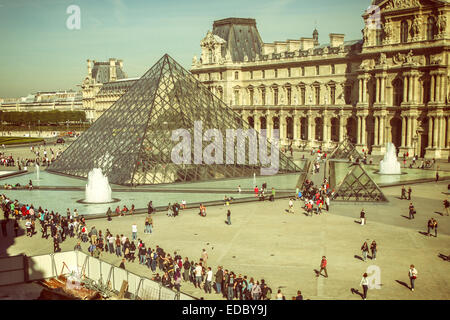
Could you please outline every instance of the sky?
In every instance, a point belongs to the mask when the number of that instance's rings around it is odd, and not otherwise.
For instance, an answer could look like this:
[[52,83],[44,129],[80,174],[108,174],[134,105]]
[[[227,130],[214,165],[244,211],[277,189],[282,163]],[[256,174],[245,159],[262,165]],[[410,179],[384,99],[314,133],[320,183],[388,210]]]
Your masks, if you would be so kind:
[[[365,26],[361,15],[370,4],[369,0],[163,0],[0,0],[0,98],[18,97],[39,91],[47,91],[77,89],[87,74],[87,59],[106,62],[110,58],[123,59],[124,70],[129,77],[140,77],[166,52],[189,71],[193,55],[200,56],[200,41],[212,27],[214,20],[232,17],[255,18],[262,40],[266,43],[312,36],[313,28],[317,26],[320,43],[329,43],[329,33],[344,33],[346,40],[361,39],[361,29]],[[66,11],[71,4],[80,8],[80,29],[69,29],[66,24],[74,12]]]

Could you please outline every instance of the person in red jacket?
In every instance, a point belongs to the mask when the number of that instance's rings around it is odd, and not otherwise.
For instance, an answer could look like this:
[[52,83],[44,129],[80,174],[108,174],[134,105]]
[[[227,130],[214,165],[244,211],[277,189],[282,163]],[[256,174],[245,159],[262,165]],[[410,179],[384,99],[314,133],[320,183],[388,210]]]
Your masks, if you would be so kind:
[[259,191],[258,187],[256,186],[255,185],[254,192],[256,197],[258,197]]
[[327,260],[325,256],[323,256],[321,262],[320,266],[320,270],[318,274],[317,273],[316,277],[320,277],[318,276],[321,275],[323,269],[325,271],[325,275],[326,279],[328,277],[327,270]]

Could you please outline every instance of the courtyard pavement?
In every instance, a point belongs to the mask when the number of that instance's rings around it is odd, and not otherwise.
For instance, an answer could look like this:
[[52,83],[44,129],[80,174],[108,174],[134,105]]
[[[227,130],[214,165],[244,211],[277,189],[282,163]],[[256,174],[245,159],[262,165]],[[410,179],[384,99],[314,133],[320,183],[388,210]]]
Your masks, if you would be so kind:
[[[296,295],[296,291],[301,290],[306,299],[362,299],[358,294],[352,294],[352,288],[361,291],[359,284],[362,275],[371,264],[381,269],[381,289],[369,290],[368,299],[450,299],[448,287],[450,282],[449,263],[439,258],[439,254],[450,255],[450,217],[444,216],[442,203],[447,186],[445,182],[412,185],[412,200],[417,210],[416,220],[406,219],[409,201],[399,199],[400,187],[382,188],[390,203],[364,205],[367,215],[367,225],[361,226],[358,222],[362,204],[331,204],[330,212],[308,218],[303,212],[300,201],[295,202],[295,214],[286,213],[288,200],[278,200],[274,202],[235,204],[208,208],[207,217],[201,219],[196,210],[185,210],[175,219],[158,212],[154,217],[154,233],[150,235],[143,234],[145,215],[118,217],[109,222],[104,219],[88,220],[88,227],[95,225],[98,230],[105,231],[107,227],[114,234],[124,234],[131,238],[131,224],[136,221],[138,228],[138,238],[143,239],[147,247],[161,246],[169,253],[176,251],[183,257],[187,256],[192,260],[198,260],[204,247],[209,255],[208,265],[213,267],[214,273],[218,264],[236,273],[259,279],[264,278],[275,294],[279,287],[288,299]],[[37,255],[53,252],[52,240],[41,239],[39,231],[32,239],[25,236],[18,237],[7,250],[8,255],[26,254]],[[354,256],[361,256],[360,248],[364,240],[376,240],[378,245],[377,260],[364,262]],[[207,294],[189,284],[182,282],[182,292],[207,299],[222,298],[215,294]],[[427,237],[420,232],[426,232],[426,223],[431,216],[438,220],[439,226],[438,237]],[[415,292],[411,292],[407,287],[409,280],[407,275],[410,264],[414,264],[418,272]],[[314,276],[323,254],[327,256],[329,278]],[[150,269],[135,263],[125,263],[128,270],[144,276],[152,277]],[[121,260],[115,256],[104,252],[100,258],[118,266]],[[76,240],[70,239],[61,245],[63,251],[72,250]],[[232,210],[232,225],[225,225],[227,208]],[[87,252],[87,244],[83,244],[83,251]]]
[[[147,247],[160,246],[170,253],[176,251],[183,257],[198,261],[204,247],[209,255],[208,266],[212,266],[215,273],[218,264],[239,274],[258,279],[264,278],[273,291],[273,298],[279,288],[288,300],[300,289],[305,299],[334,299],[361,300],[360,296],[352,292],[352,288],[362,292],[359,284],[363,273],[372,265],[379,266],[382,288],[369,290],[368,299],[450,299],[448,287],[450,283],[449,262],[440,258],[439,254],[450,255],[450,217],[444,215],[442,202],[446,197],[448,181],[412,184],[412,201],[417,211],[416,220],[407,220],[409,200],[400,200],[400,187],[381,188],[388,199],[389,203],[331,203],[330,212],[308,217],[301,208],[303,202],[295,201],[295,214],[287,213],[288,200],[234,204],[207,208],[207,217],[201,218],[195,209],[181,211],[180,216],[171,219],[160,212],[154,216],[154,231],[152,235],[143,234],[145,214],[114,218],[110,223],[104,219],[88,220],[88,227],[94,226],[104,232],[107,228],[114,234],[126,234],[131,240],[131,226],[135,221],[138,226],[138,238],[143,239]],[[7,250],[8,255],[26,254],[30,256],[53,252],[53,244],[51,240],[42,239],[39,232],[31,239],[25,236],[10,240]],[[377,260],[361,261],[358,257],[362,256],[360,248],[365,240],[370,244],[375,239],[378,245]],[[186,293],[207,299],[220,299],[218,294],[206,294],[189,283],[182,282],[181,290]],[[126,263],[126,269],[151,279],[152,274],[149,269],[136,263]],[[433,216],[439,223],[438,238],[425,236],[427,222]],[[413,263],[418,271],[415,293],[409,290],[408,268]],[[329,278],[315,276],[323,254],[327,256]],[[31,157],[30,147],[8,149],[14,156]],[[121,259],[108,253],[102,253],[101,259],[119,266]],[[63,251],[73,250],[76,239],[69,239],[61,245]],[[367,224],[362,227],[359,223],[359,213],[364,206]],[[225,224],[227,208],[231,210],[232,225]],[[442,170],[448,170],[450,165],[444,162],[439,162]],[[298,157],[305,153],[295,152],[293,156]],[[82,244],[83,251],[87,252],[87,244]],[[2,238],[2,243],[9,242]]]

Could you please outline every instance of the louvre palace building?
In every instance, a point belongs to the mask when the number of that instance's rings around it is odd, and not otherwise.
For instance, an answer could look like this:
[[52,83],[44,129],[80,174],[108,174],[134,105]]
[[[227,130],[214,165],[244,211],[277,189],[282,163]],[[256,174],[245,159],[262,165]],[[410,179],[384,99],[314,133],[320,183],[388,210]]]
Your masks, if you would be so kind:
[[[427,158],[449,159],[450,153],[449,105],[450,101],[449,80],[449,55],[450,43],[449,26],[450,0],[374,0],[362,5],[361,11],[364,27],[361,39],[346,39],[344,34],[335,33],[329,34],[329,44],[320,44],[318,31],[314,30],[311,37],[303,37],[270,43],[264,43],[259,33],[255,19],[231,18],[214,21],[212,28],[200,42],[201,54],[193,58],[190,70],[194,76],[235,111],[256,130],[267,129],[269,139],[275,129],[280,129],[280,145],[309,149],[314,148],[332,149],[342,140],[349,138],[360,151],[365,150],[374,155],[384,155],[387,141],[394,143],[400,154],[406,153]],[[83,104],[98,116],[118,99],[136,79],[127,79],[123,72],[118,72],[114,60],[104,64],[110,78],[104,79],[105,84],[96,83],[88,60],[88,76],[83,83]]]

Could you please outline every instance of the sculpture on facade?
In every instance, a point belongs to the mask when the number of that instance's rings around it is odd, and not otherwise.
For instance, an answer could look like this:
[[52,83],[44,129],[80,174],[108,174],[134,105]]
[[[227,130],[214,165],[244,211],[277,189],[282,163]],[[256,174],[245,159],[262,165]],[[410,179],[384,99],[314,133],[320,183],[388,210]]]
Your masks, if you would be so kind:
[[391,1],[387,3],[385,8],[388,10],[397,9],[401,9],[405,8],[421,6],[419,0],[391,0]]
[[383,27],[384,35],[384,43],[386,44],[390,44],[393,32],[392,29],[392,27],[390,22],[386,22]]
[[387,58],[386,53],[380,53],[380,58],[379,56],[378,64],[381,66],[387,65]]
[[411,27],[411,31],[413,38],[414,41],[420,40],[420,29],[423,22],[423,20],[418,16],[416,16],[413,22]]
[[436,25],[438,30],[438,34],[441,38],[442,37],[444,36],[446,31],[447,19],[445,15],[446,14],[441,13],[438,17],[436,23]]

